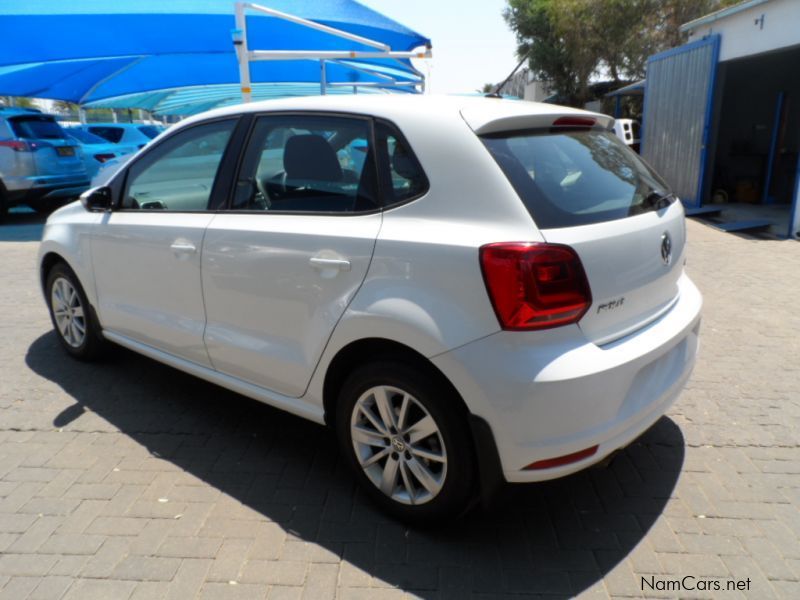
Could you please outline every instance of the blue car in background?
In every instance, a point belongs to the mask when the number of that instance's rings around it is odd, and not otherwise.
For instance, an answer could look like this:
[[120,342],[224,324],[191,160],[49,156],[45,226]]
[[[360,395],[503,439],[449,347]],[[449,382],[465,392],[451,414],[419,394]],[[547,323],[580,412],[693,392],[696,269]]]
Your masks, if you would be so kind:
[[101,137],[76,127],[65,128],[65,133],[80,144],[83,150],[83,156],[84,162],[89,178],[94,177],[101,165],[115,158],[124,154],[129,154],[137,150],[137,146],[112,143]]

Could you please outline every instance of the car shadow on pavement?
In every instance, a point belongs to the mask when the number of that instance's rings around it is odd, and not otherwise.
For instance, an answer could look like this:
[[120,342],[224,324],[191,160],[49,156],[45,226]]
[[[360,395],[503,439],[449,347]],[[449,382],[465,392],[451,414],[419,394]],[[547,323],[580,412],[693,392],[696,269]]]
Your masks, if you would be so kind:
[[41,240],[45,222],[48,217],[31,211],[20,209],[13,209],[7,214],[5,219],[0,225],[0,242],[12,242],[35,241]]
[[25,362],[38,375],[59,385],[77,403],[53,417],[53,427],[79,431],[86,410],[95,413],[145,448],[273,521],[297,538],[316,544],[387,584],[423,597],[466,596],[472,593],[546,594],[558,597],[570,597],[595,585],[638,545],[663,510],[677,482],[684,461],[684,439],[677,425],[666,416],[604,468],[596,468],[559,480],[539,484],[507,486],[491,509],[477,509],[449,527],[426,531],[410,530],[377,512],[358,490],[337,453],[335,438],[327,429],[225,390],[128,351],[116,348],[101,364],[84,364],[67,358],[52,331],[38,338],[29,348]]

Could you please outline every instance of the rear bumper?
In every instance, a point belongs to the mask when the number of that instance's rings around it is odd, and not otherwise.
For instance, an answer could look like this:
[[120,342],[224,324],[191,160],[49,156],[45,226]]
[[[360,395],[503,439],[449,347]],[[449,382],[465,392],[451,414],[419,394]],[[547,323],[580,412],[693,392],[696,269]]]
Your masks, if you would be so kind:
[[66,176],[48,176],[24,178],[9,178],[4,181],[10,203],[15,204],[25,204],[31,202],[45,202],[55,201],[77,197],[90,186],[90,182],[84,175],[78,177]]
[[[694,284],[684,275],[679,282],[679,297],[671,309],[656,321],[629,336],[601,347],[586,341],[577,325],[539,332],[499,332],[432,359],[458,389],[471,411],[489,424],[495,440],[504,478],[512,482],[529,482],[556,478],[575,472],[602,460],[640,435],[664,414],[679,395],[691,373],[696,360],[702,298]],[[595,453],[576,462],[540,470],[524,470],[533,462],[571,454],[598,445]]]

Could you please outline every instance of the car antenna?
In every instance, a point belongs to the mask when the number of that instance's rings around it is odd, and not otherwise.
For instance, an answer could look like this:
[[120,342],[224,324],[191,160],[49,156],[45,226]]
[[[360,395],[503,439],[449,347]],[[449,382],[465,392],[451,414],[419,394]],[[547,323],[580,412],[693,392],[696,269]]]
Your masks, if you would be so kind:
[[523,57],[517,65],[507,77],[491,92],[485,94],[485,97],[496,98],[502,98],[501,91],[504,86],[508,83],[519,69],[525,62],[527,59],[527,57]]

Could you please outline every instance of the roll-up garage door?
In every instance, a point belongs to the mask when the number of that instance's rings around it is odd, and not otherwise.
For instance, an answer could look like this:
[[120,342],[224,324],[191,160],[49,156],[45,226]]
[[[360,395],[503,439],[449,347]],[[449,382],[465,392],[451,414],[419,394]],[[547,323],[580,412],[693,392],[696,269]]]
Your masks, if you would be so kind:
[[720,35],[713,35],[704,39],[650,57],[648,63],[644,105],[642,155],[666,180],[686,206],[700,206],[704,180],[706,174],[706,150],[708,143],[715,78],[718,60]]

